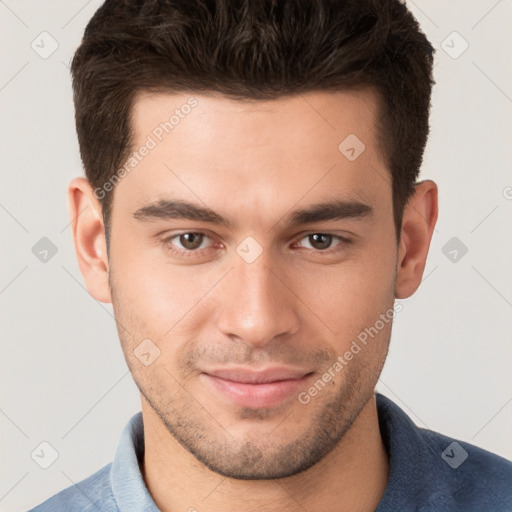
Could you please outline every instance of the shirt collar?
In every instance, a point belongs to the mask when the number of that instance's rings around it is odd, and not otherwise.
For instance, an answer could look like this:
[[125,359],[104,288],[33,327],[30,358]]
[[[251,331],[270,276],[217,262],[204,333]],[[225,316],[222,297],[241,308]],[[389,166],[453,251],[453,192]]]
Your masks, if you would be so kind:
[[139,465],[144,453],[144,431],[141,411],[131,418],[121,434],[111,468],[110,479],[113,494],[118,506],[119,510],[141,511],[148,512],[159,511],[146,486],[141,473]]
[[432,458],[424,441],[421,431],[401,408],[387,397],[376,392],[376,397],[379,426],[382,440],[389,458],[389,472],[387,485],[376,512],[392,510],[416,510],[416,504],[423,499],[419,496],[429,491],[421,484],[425,482],[425,477],[431,470],[428,465]]

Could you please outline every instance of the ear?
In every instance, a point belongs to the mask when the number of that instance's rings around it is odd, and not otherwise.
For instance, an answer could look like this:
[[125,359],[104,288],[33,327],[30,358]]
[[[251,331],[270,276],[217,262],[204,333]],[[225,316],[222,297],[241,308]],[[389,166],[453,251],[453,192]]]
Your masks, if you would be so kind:
[[397,265],[397,275],[395,285],[395,298],[405,298],[410,297],[420,285],[433,232],[438,216],[438,191],[437,186],[432,180],[426,180],[416,184],[414,192],[404,210]]
[[109,267],[106,246],[105,233],[101,205],[94,195],[93,190],[87,179],[79,177],[72,180],[68,187],[68,209],[71,220],[72,231],[78,263],[80,269],[85,281],[87,289],[96,300],[106,303],[112,302],[108,279],[109,275]]

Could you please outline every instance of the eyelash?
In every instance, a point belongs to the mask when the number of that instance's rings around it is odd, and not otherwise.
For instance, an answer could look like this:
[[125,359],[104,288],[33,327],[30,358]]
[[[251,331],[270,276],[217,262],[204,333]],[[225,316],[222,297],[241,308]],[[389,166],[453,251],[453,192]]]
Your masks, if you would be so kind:
[[[169,252],[172,254],[184,257],[189,257],[197,255],[203,251],[213,248],[209,247],[202,249],[189,250],[185,249],[183,250],[172,248],[171,240],[186,234],[191,234],[202,235],[211,239],[211,238],[207,233],[199,231],[187,231],[172,235],[162,240],[162,242]],[[341,236],[326,232],[317,231],[315,232],[311,232],[303,236],[299,241],[312,235],[319,234],[329,236],[334,239],[338,239],[340,248],[320,250],[311,249],[316,253],[321,254],[333,254],[342,251],[346,246],[351,244],[352,240]]]

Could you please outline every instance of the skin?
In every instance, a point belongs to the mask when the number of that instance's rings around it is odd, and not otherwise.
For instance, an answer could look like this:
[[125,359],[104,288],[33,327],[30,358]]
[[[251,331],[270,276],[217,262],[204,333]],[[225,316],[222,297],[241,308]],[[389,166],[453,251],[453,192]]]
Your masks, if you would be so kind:
[[[77,259],[90,294],[101,302],[112,303],[124,354],[141,396],[145,436],[143,476],[154,501],[161,510],[237,511],[242,510],[374,511],[384,493],[389,473],[389,461],[380,435],[374,390],[388,351],[391,321],[307,404],[300,403],[296,393],[272,407],[242,407],[225,398],[201,375],[205,370],[236,365],[254,369],[275,365],[304,369],[314,374],[298,391],[306,391],[350,347],[351,341],[393,307],[394,299],[410,297],[419,286],[437,216],[437,186],[429,180],[418,183],[404,213],[401,237],[397,244],[392,211],[391,176],[376,140],[377,100],[371,89],[348,92],[316,92],[272,101],[240,102],[217,95],[193,95],[199,103],[115,188],[112,214],[110,252],[107,256],[101,207],[86,179],[77,177],[70,183],[68,195]],[[155,127],[190,98],[190,94],[139,94],[133,108],[134,148],[140,147]],[[213,209],[231,222],[231,227],[183,219],[135,219],[133,213],[149,202],[164,198],[180,199]],[[370,215],[291,226],[288,221],[291,211],[330,199],[362,202],[373,208]],[[367,147],[355,161],[349,161],[337,147],[350,134],[355,134]],[[147,367],[133,353],[144,338],[152,340],[161,354]],[[263,250],[256,260],[248,264],[235,250],[250,235]],[[199,249],[190,249],[187,257],[171,253],[171,248],[184,251],[193,246],[177,234],[205,232]],[[317,233],[335,234],[323,245],[308,236]]]

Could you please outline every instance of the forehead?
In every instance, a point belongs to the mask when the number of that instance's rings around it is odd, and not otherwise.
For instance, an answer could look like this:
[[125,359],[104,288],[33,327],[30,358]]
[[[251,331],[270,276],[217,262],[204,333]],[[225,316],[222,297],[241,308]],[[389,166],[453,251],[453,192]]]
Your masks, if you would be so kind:
[[[378,148],[376,128],[377,116],[377,97],[371,89],[357,91],[331,92],[314,92],[266,101],[238,101],[218,94],[168,93],[141,93],[135,99],[132,110],[133,150],[139,155],[135,164],[116,187],[116,199],[138,208],[148,201],[171,195],[217,205],[221,201],[241,211],[248,208],[275,208],[276,202],[291,205],[304,199],[355,198],[367,203],[383,194],[390,194],[391,186],[389,176]],[[151,149],[142,151],[145,145]]]
[[[190,130],[194,131],[194,142],[207,144],[213,141],[218,144],[222,135],[229,134],[230,138],[223,140],[225,144],[250,135],[255,143],[267,143],[275,145],[280,142],[292,143],[291,138],[317,141],[327,134],[338,137],[348,130],[358,132],[361,137],[368,139],[368,130],[373,131],[377,120],[378,102],[378,95],[371,87],[366,89],[335,92],[316,91],[269,100],[235,100],[217,93],[205,94],[183,93],[157,93],[141,92],[135,96],[132,107],[131,122],[136,136],[152,133],[158,139],[173,132],[174,138],[190,135]],[[276,140],[274,139],[277,134],[282,135]]]

